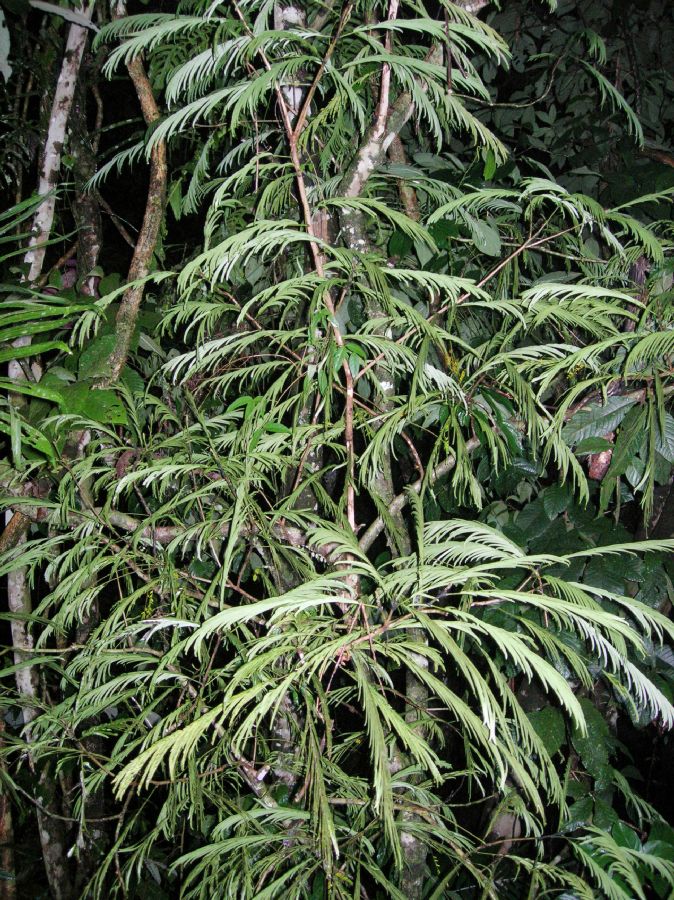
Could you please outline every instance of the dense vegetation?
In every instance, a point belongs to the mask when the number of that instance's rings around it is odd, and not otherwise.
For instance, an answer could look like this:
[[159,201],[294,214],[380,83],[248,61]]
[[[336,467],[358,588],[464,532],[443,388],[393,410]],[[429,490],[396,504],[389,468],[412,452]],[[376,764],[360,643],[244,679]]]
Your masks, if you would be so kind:
[[9,201],[0,215],[1,479],[6,521],[0,540],[0,574],[6,581],[0,758],[0,897],[287,898],[667,898],[674,889],[674,812],[663,794],[662,764],[673,722],[674,368],[672,165],[674,15],[667,0],[530,2],[198,0],[134,7],[2,0],[0,39],[2,177]]

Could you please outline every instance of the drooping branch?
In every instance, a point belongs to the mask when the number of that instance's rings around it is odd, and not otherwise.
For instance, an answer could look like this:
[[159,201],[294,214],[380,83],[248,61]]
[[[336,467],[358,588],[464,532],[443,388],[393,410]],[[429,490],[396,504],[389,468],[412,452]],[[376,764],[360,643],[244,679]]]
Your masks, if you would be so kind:
[[[70,511],[65,518],[68,528],[75,528],[86,522],[96,521],[103,525],[131,535],[136,540],[156,546],[165,546],[186,534],[188,528],[183,525],[145,525],[135,516],[116,510],[105,510],[101,507],[93,507],[86,512]],[[0,536],[0,552],[8,552],[19,545],[21,538],[21,529],[25,529],[25,523],[51,523],[53,518],[63,522],[61,514],[56,512],[56,507],[41,505],[23,489],[17,489],[5,483],[3,489],[18,509]],[[307,543],[307,534],[299,528],[277,523],[271,529],[278,540],[295,547],[305,547]],[[334,549],[333,545],[328,544],[318,548],[311,547],[313,552],[327,559]],[[241,529],[241,537],[250,537],[258,533],[257,529],[249,526]],[[230,530],[229,523],[222,523],[218,534],[219,538],[227,538]]]

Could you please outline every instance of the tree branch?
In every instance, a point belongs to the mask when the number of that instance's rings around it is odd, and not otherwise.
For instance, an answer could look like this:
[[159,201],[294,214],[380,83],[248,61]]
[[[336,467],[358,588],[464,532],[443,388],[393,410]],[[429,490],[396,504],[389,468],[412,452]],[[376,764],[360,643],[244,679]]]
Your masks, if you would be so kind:
[[[66,518],[67,525],[72,528],[93,520],[133,535],[134,539],[158,546],[165,546],[186,533],[185,526],[165,526],[145,525],[135,517],[124,512],[96,507],[89,512],[70,511]],[[22,508],[14,515],[21,515],[25,520],[41,523],[51,523],[50,507],[42,504],[29,495],[25,487],[15,489],[5,482],[2,487],[12,498],[13,505]],[[307,547],[310,535],[299,528],[278,523],[270,527],[274,535],[280,540],[294,547],[301,548]],[[395,496],[388,507],[389,515],[397,515],[409,502],[408,491],[421,492],[424,483],[420,477],[408,486],[406,490]],[[382,516],[378,516],[372,522],[359,541],[360,548],[366,553],[385,528]],[[426,484],[432,484],[452,470],[455,465],[455,458],[451,455],[426,475]],[[329,562],[336,545],[329,543],[322,545],[312,545],[311,552]],[[19,543],[4,533],[0,538],[0,551],[9,551]],[[249,525],[241,530],[242,537],[255,536],[260,530]],[[479,440],[474,438],[466,442],[466,451],[471,452],[480,444]],[[220,537],[227,537],[230,529],[229,523],[224,523],[219,530]],[[55,520],[64,521],[59,511]],[[52,505],[51,510],[56,513],[58,509]]]
[[[389,103],[388,95],[390,90],[390,71],[386,77],[382,69],[382,87],[377,118],[367,133],[354,159],[348,168],[339,186],[338,195],[349,197],[359,197],[367,181],[376,168],[384,159],[387,149],[414,112],[414,105],[410,92],[404,92],[398,96],[393,105]],[[439,62],[442,58],[442,49],[435,44],[426,56],[426,62]],[[426,91],[426,85],[419,80],[418,85],[420,90]],[[384,98],[387,105],[381,104]],[[385,113],[386,119],[381,114]]]
[[[164,141],[158,141],[151,150],[150,175],[146,205],[143,221],[135,247],[127,278],[133,285],[124,293],[116,318],[116,344],[109,358],[109,374],[100,382],[99,387],[105,387],[117,381],[127,361],[131,343],[145,289],[145,279],[149,272],[165,210],[167,178],[166,146]],[[141,58],[137,57],[128,63],[127,68],[137,94],[145,122],[149,126],[160,118],[160,113]]]
[[[388,511],[391,516],[399,514],[409,502],[409,497],[407,491],[411,490],[419,494],[423,486],[423,482],[421,477],[408,486],[407,490],[397,495],[388,506]],[[370,525],[359,541],[360,548],[365,552],[369,550],[377,538],[385,529],[383,517],[378,516]],[[455,457],[450,455],[427,475],[427,483],[432,484],[452,470],[456,463]],[[480,441],[474,437],[466,442],[466,451],[471,452],[480,445]]]

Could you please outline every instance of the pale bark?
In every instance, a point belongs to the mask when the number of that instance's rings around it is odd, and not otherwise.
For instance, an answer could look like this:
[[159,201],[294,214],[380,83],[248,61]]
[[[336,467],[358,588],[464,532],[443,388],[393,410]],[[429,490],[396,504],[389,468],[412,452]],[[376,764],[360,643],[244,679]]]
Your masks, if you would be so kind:
[[487,6],[488,6],[491,0],[455,0],[456,4],[468,12],[474,15]]
[[[377,167],[383,162],[387,151],[404,126],[413,115],[414,105],[410,93],[403,91],[389,107],[387,95],[385,106],[381,97],[376,120],[367,132],[364,139],[340,184],[339,193],[346,197],[359,197],[368,180]],[[434,45],[427,55],[427,61],[438,62],[442,59],[442,49]],[[420,89],[425,90],[424,85],[420,82]]]
[[[24,260],[28,267],[26,281],[32,285],[41,274],[46,250],[46,244],[50,237],[55,211],[55,189],[58,183],[63,148],[82,58],[88,37],[88,28],[72,23],[69,28],[63,60],[56,87],[50,115],[48,131],[44,146],[38,181],[37,194],[45,198],[34,215],[32,233]],[[78,12],[87,19],[92,18],[93,2],[82,6]]]
[[[284,31],[290,29],[304,29],[306,25],[306,15],[304,9],[293,3],[285,5],[278,3],[274,5],[274,31]],[[294,84],[282,84],[280,89],[284,99],[291,123],[294,127],[301,109],[306,91],[306,87],[302,83],[304,73],[300,69],[296,75]]]
[[[70,24],[63,59],[54,94],[47,133],[42,154],[37,189],[37,195],[44,198],[33,218],[31,235],[24,260],[27,270],[25,281],[30,285],[36,283],[42,271],[48,241],[52,230],[56,199],[55,189],[58,182],[64,143],[82,58],[88,37],[88,29],[77,24]],[[63,823],[48,814],[54,803],[53,777],[43,768],[38,776],[35,793],[38,804],[36,811],[42,854],[49,886],[55,900],[65,900],[72,895],[64,838]],[[7,578],[8,607],[12,615],[11,626],[15,663],[21,663],[33,653],[33,639],[29,629],[28,620],[32,610],[31,592],[26,568],[17,568]],[[22,666],[16,673],[17,692],[23,707],[24,735],[29,747],[31,742],[30,724],[38,714],[38,683],[36,669],[31,666]],[[10,361],[8,368],[9,377],[24,379],[24,370],[18,362]],[[78,10],[87,20],[91,18],[93,7],[92,2]],[[30,337],[17,339],[14,346],[27,346],[30,342]],[[25,526],[16,543],[24,543],[28,537]],[[34,768],[35,762],[29,753],[29,764]],[[9,522],[15,517],[8,511]],[[33,369],[34,374],[39,376],[39,369]]]
[[[388,97],[388,86],[384,85],[375,121],[367,132],[353,160],[342,179],[338,193],[347,197],[358,197],[372,173],[383,161],[387,151],[414,112],[414,105],[409,92],[401,92],[389,106]],[[455,0],[455,5],[474,15],[487,5],[491,0]],[[434,45],[426,56],[428,62],[442,62],[443,52],[441,47]],[[426,90],[423,81],[419,80],[418,85],[421,90]],[[386,65],[384,65],[382,75],[386,77]],[[395,13],[388,18],[395,18]]]
[[[158,241],[165,210],[167,193],[167,172],[166,145],[164,141],[159,141],[153,147],[150,158],[150,173],[144,217],[135,245],[128,273],[127,280],[131,285],[124,294],[116,317],[116,343],[108,361],[108,374],[98,383],[97,387],[106,388],[118,380],[127,362],[145,288],[144,280],[150,272],[153,257]],[[161,114],[141,57],[135,57],[127,65],[127,70],[135,89],[146,125],[150,126],[160,118]],[[126,0],[113,0],[111,7],[113,19],[121,19],[127,15]]]

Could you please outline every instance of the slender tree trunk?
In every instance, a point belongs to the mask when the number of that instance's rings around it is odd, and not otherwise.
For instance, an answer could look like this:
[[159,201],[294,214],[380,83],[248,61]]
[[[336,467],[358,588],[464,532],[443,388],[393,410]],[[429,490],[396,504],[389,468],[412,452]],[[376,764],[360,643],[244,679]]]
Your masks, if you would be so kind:
[[[16,877],[14,857],[14,839],[11,803],[6,789],[0,786],[0,900],[16,900]],[[0,752],[4,746],[4,734],[5,728],[4,709],[0,709]],[[4,769],[4,762],[1,762],[0,767]]]
[[[116,343],[108,361],[109,369],[108,375],[99,383],[98,387],[107,387],[118,380],[127,361],[144,293],[144,280],[150,272],[152,260],[158,241],[166,204],[167,175],[166,148],[164,141],[155,144],[151,154],[149,183],[144,217],[134,250],[127,278],[130,285],[124,294],[116,318]],[[127,69],[136,91],[145,123],[149,126],[160,118],[160,112],[141,57],[136,57],[127,64]],[[126,2],[119,0],[113,6],[113,18],[118,19],[126,17]]]
[[[299,134],[311,116],[309,90],[307,73],[303,70],[297,70],[292,84],[281,84],[280,91],[287,108],[290,124]],[[296,2],[285,5],[277,3],[274,8],[274,28],[281,31],[294,28],[305,29],[307,25],[306,10]],[[309,442],[301,459],[297,472],[288,485],[290,490],[295,490],[304,474],[313,474],[322,468],[324,461],[322,452]],[[329,242],[331,238],[331,218],[327,210],[311,210],[311,221],[313,232],[319,239]],[[317,401],[316,390],[308,393],[302,408],[298,415],[298,425],[305,426],[316,423],[316,417],[321,406]],[[297,508],[318,510],[318,499],[316,493],[311,485],[307,484],[299,491],[296,502]],[[307,358],[307,364],[311,366],[315,355],[312,347]],[[317,166],[310,153],[302,155],[303,164],[310,160]]]
[[[86,104],[90,72],[86,73],[81,81],[76,97],[71,120],[71,143],[76,183],[73,211],[77,230],[77,274],[81,294],[94,298],[97,294],[98,279],[91,274],[98,264],[102,243],[102,228],[100,208],[97,193],[86,190],[86,185],[96,172],[96,154],[89,133]],[[90,69],[91,62],[89,58],[86,69]]]
[[[81,62],[88,37],[88,29],[76,24],[70,24],[63,60],[57,83],[51,110],[48,131],[44,146],[36,194],[45,198],[35,213],[32,232],[24,262],[28,267],[26,281],[32,285],[39,277],[43,267],[47,241],[50,237],[55,211],[55,189],[58,183],[63,148],[70,114],[77,84]],[[78,11],[87,18],[92,18],[93,2],[81,7]]]
[[[341,193],[347,197],[359,197],[371,174],[383,161],[387,152],[395,162],[405,162],[405,156],[399,133],[414,112],[410,94],[403,92],[392,99],[390,95],[391,77],[389,66],[385,63],[381,68],[378,103],[375,118],[341,183]],[[403,830],[400,835],[404,858],[402,889],[408,900],[421,900],[426,872],[427,846],[412,833]],[[364,217],[360,211],[347,209],[341,215],[343,239],[353,252],[367,252],[369,245]],[[423,731],[419,721],[428,703],[428,693],[423,683],[409,672],[406,678],[406,720],[419,731]],[[395,493],[391,454],[387,453],[379,472],[375,477],[374,489],[387,507],[392,508]],[[373,370],[379,393],[379,404],[385,410],[389,408],[395,391],[393,375],[381,364]],[[389,544],[393,553],[409,554],[412,550],[409,534],[400,509],[392,517],[398,537],[389,534]],[[401,201],[408,216],[416,221],[419,217],[415,192],[404,185],[401,190]],[[404,765],[404,755],[397,747],[393,753],[391,764],[393,772]],[[487,4],[482,0],[472,3],[463,1],[458,4],[470,12],[476,12]],[[436,46],[429,51],[429,61],[440,62],[443,50]],[[388,20],[397,17],[398,0],[389,0]],[[409,635],[412,640],[425,644],[423,632],[417,629],[410,629]],[[369,319],[385,315],[385,310],[370,306],[366,310]],[[420,653],[415,660],[419,666],[427,665],[426,656]],[[391,32],[384,38],[390,51]],[[413,821],[414,814],[404,814],[403,819]]]
[[[340,185],[341,195],[354,198],[360,196],[370,176],[383,161],[387,152],[394,162],[405,162],[405,156],[399,133],[413,114],[414,108],[410,95],[403,91],[393,99],[390,95],[391,75],[389,66],[384,62],[380,74],[379,95],[375,118]],[[421,900],[426,873],[428,849],[424,841],[403,829],[401,835],[404,863],[401,888],[407,900]],[[375,476],[374,490],[392,512],[392,519],[399,539],[388,536],[392,553],[410,554],[412,548],[408,530],[400,509],[394,508],[394,485],[391,454],[384,455],[380,472]],[[369,248],[365,219],[360,211],[348,209],[341,212],[342,236],[347,246],[355,252],[367,252]],[[428,703],[428,692],[424,684],[408,671],[406,678],[406,720],[420,733],[424,730],[419,721]],[[389,409],[395,391],[393,375],[380,363],[373,372],[378,387],[380,408]],[[420,218],[414,190],[402,184],[400,193],[406,215],[416,221]],[[474,14],[488,4],[488,0],[457,0],[457,5]],[[405,765],[404,754],[394,746],[391,763],[391,771],[397,771]],[[423,631],[413,628],[409,630],[409,638],[423,646],[426,640]],[[429,62],[441,62],[443,51],[439,46],[433,46],[428,55]],[[389,0],[388,21],[395,19],[398,11],[398,0]],[[384,316],[386,311],[369,305],[366,311],[369,318]],[[415,661],[421,667],[427,666],[427,657],[420,652]],[[403,820],[414,821],[414,813],[403,813]],[[385,38],[388,51],[391,45],[391,31]]]
[[[58,182],[63,148],[82,58],[88,37],[87,28],[72,23],[69,27],[63,59],[57,82],[40,166],[37,193],[44,198],[34,216],[31,236],[24,260],[27,270],[25,280],[30,286],[38,280],[43,267],[47,244],[52,230],[55,208],[55,189]],[[63,823],[48,813],[54,808],[55,793],[54,780],[44,768],[39,772],[35,792],[38,803],[36,812],[43,858],[49,886],[55,900],[66,900],[73,894],[68,870]],[[27,570],[23,568],[12,571],[7,580],[8,604],[12,619],[11,626],[15,663],[21,663],[33,653],[33,640],[29,628],[32,602]],[[16,673],[17,690],[23,706],[26,742],[31,743],[31,723],[37,715],[39,706],[37,673],[33,666],[22,666]],[[19,380],[25,377],[23,369],[15,360],[8,365],[9,376]],[[93,7],[93,2],[79,10],[87,19],[91,17]],[[29,338],[19,338],[15,346],[26,346]],[[24,543],[27,538],[27,525],[17,543]],[[36,762],[30,755],[30,764],[33,769]]]
[[[411,114],[412,108],[406,95],[401,95],[392,107],[389,101],[390,73],[384,64],[380,80],[380,93],[376,119],[342,183],[342,190],[347,197],[356,197],[361,194],[370,175],[394,144],[398,157],[403,152],[398,133]],[[402,890],[407,900],[421,900],[426,872],[427,846],[414,833],[401,830],[401,844],[404,862],[401,883]],[[371,248],[364,217],[359,210],[343,210],[341,218],[343,239],[350,250],[359,253],[368,252]],[[415,725],[427,704],[428,694],[424,685],[410,673],[406,673],[406,720],[418,730],[422,727]],[[395,495],[395,482],[390,451],[383,454],[380,470],[374,477],[374,491],[387,508],[391,508]],[[392,555],[410,555],[412,548],[409,533],[401,508],[394,511],[391,516],[394,527],[393,533],[387,535]],[[373,371],[378,390],[378,406],[384,412],[390,410],[395,391],[394,376],[384,364],[378,364]],[[390,766],[392,774],[406,766],[405,756],[396,741],[393,747]],[[374,319],[385,317],[386,311],[370,301],[366,306],[367,318]],[[415,221],[419,216],[415,197],[408,193],[402,198]],[[425,642],[423,632],[417,629],[409,629],[409,636],[412,640]],[[389,9],[389,20],[396,16],[397,2],[393,0]],[[426,657],[419,653],[416,659],[417,664],[426,666]],[[403,813],[403,821],[415,821],[414,814]]]
[[[167,174],[165,142],[161,141],[156,144],[151,152],[150,179],[143,222],[135,247],[127,278],[130,284],[122,299],[117,316],[116,344],[109,361],[109,372],[106,378],[101,382],[101,386],[108,386],[118,380],[127,361],[144,293],[144,280],[150,272],[152,260],[157,244],[165,210]],[[146,124],[150,125],[158,119],[160,115],[142,60],[137,57],[130,61],[127,67],[139,99]]]
[[[95,148],[90,138],[87,117],[87,98],[89,73],[85,72],[81,79],[71,117],[71,143],[76,184],[73,206],[73,213],[77,228],[77,273],[80,294],[94,298],[98,295],[98,277],[92,274],[97,265],[102,243],[102,227],[99,203],[95,193],[86,189],[87,182],[96,172]],[[105,798],[102,786],[91,792],[87,779],[87,762],[80,763],[79,782],[82,804],[79,829],[76,840],[77,852],[77,868],[75,882],[76,893],[80,896],[98,867],[107,835],[98,821],[105,816]],[[78,645],[86,644],[100,620],[98,601],[93,599],[88,609],[83,609],[76,630],[75,638]],[[102,741],[97,735],[82,738],[82,745],[91,757],[99,756],[103,748]],[[71,437],[81,457],[90,438],[89,432],[78,431]],[[91,504],[91,483],[80,484],[80,492]],[[98,719],[91,719],[87,725],[94,727]],[[88,587],[95,586],[92,578]]]

